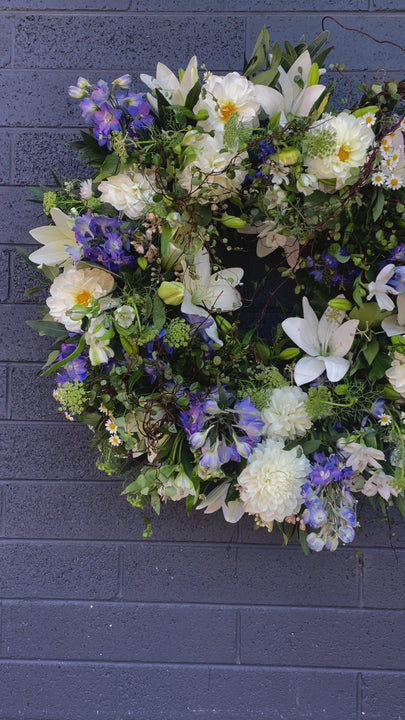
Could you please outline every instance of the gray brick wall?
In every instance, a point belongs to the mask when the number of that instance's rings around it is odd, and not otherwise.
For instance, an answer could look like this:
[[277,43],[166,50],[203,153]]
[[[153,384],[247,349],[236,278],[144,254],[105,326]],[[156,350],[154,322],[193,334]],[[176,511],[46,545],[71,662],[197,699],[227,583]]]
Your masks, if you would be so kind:
[[[121,483],[95,471],[86,428],[62,423],[51,398],[52,380],[35,380],[48,345],[24,324],[37,316],[39,298],[24,299],[24,289],[32,284],[14,248],[32,243],[27,230],[42,223],[39,207],[30,202],[25,186],[51,183],[51,168],[65,175],[86,173],[66,143],[80,123],[78,109],[67,97],[66,89],[81,73],[94,81],[127,72],[153,71],[159,59],[177,69],[194,53],[214,71],[239,69],[244,47],[248,52],[262,24],[268,25],[272,39],[297,41],[304,31],[309,37],[321,31],[323,16],[335,47],[332,60],[346,62],[346,76],[338,82],[341,94],[348,95],[359,80],[370,80],[382,67],[390,74],[405,74],[405,53],[390,43],[404,44],[405,0],[146,0],[0,0],[0,326],[0,720],[187,720],[191,718],[231,720],[405,720],[405,599],[405,523],[392,516],[392,546],[387,526],[367,512],[356,546],[305,559],[296,543],[281,549],[278,538],[263,531],[253,532],[248,519],[235,526],[225,524],[219,515],[187,517],[174,503],[155,522],[152,540],[142,541],[142,513],[132,510],[120,496]],[[389,43],[377,44],[341,26],[361,30]]]

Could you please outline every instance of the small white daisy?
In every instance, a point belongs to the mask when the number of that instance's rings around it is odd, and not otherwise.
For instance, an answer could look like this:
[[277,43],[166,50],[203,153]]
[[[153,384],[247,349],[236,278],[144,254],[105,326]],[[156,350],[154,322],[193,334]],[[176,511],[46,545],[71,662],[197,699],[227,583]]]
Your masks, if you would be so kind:
[[371,177],[372,184],[377,186],[381,186],[384,185],[386,178],[382,173],[377,171],[378,172],[373,173]]
[[384,427],[389,425],[392,423],[392,419],[391,416],[385,413],[384,413],[379,417],[378,421],[380,425]]
[[403,411],[401,411],[400,415],[402,423],[405,424],[405,412]]
[[120,438],[116,435],[111,435],[111,436],[109,439],[110,444],[115,447],[119,446],[121,443],[121,442]]
[[105,424],[106,429],[107,429],[110,434],[116,434],[117,428],[117,427],[113,419],[109,419]]
[[403,185],[403,181],[401,177],[393,174],[394,175],[392,175],[386,179],[386,186],[391,189],[394,190],[400,189]]

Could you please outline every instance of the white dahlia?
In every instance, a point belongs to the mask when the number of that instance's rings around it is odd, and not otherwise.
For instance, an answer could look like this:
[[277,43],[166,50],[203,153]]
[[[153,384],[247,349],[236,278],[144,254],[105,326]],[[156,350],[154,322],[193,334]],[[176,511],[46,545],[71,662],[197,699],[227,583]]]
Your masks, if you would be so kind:
[[80,331],[82,318],[74,319],[69,315],[73,307],[78,306],[83,311],[82,316],[86,315],[86,308],[90,306],[93,300],[101,298],[111,292],[114,286],[114,277],[104,270],[93,268],[80,269],[70,266],[63,271],[53,282],[50,289],[50,296],[46,301],[51,315],[54,320],[65,325],[66,329],[72,332]]
[[231,72],[224,76],[210,75],[207,81],[202,88],[201,95],[203,99],[197,103],[194,112],[203,109],[207,111],[209,116],[207,120],[200,123],[205,129],[220,131],[224,129],[226,123],[232,115],[236,115],[238,120],[246,127],[258,127],[258,115],[260,108],[260,104],[256,98],[256,92],[255,85],[237,72]]
[[130,174],[122,173],[108,178],[99,184],[99,190],[101,194],[100,200],[110,204],[117,210],[122,212],[131,219],[136,219],[145,214],[148,206],[151,202],[155,191],[150,178],[138,172],[135,172]]
[[390,369],[386,371],[386,375],[395,391],[399,393],[403,397],[405,397],[405,356],[398,352],[395,352],[394,359],[392,362]]
[[312,424],[306,408],[307,395],[300,387],[294,387],[287,386],[275,389],[271,392],[269,404],[262,410],[261,419],[265,424],[264,435],[268,437],[293,440],[304,435],[310,428]]
[[310,134],[315,135],[326,132],[334,142],[329,152],[321,152],[307,159],[305,163],[309,173],[319,180],[336,180],[336,189],[342,188],[351,175],[351,170],[361,168],[366,161],[368,149],[373,144],[374,134],[371,128],[360,119],[346,112],[342,112],[335,116],[324,116],[313,125]]
[[250,455],[247,461],[247,465],[238,478],[239,492],[246,512],[258,515],[265,524],[274,521],[282,522],[288,516],[297,513],[302,504],[301,487],[305,482],[311,467],[308,460],[297,447],[291,450],[284,450],[284,442],[274,439],[267,439],[258,445]]

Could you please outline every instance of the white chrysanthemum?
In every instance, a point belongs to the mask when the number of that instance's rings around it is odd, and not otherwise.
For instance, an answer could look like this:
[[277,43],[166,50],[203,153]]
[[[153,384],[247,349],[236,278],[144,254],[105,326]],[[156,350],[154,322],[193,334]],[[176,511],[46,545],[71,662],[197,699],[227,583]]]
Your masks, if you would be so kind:
[[208,112],[209,118],[200,124],[206,129],[223,130],[231,115],[236,114],[239,121],[246,127],[256,127],[258,123],[258,113],[260,109],[260,104],[256,98],[255,85],[237,72],[231,72],[224,76],[211,75],[203,86],[201,96],[205,99],[199,100],[193,112],[203,109]]
[[312,423],[307,411],[306,406],[307,395],[300,387],[295,387],[286,386],[280,388],[274,389],[271,393],[269,405],[262,410],[261,419],[265,423],[264,436],[291,440],[304,435],[310,428]]
[[336,180],[336,189],[340,189],[350,177],[352,169],[358,169],[363,166],[367,158],[368,148],[373,144],[374,134],[371,128],[359,119],[343,111],[336,116],[323,117],[314,124],[310,132],[314,134],[326,131],[332,134],[335,138],[335,145],[331,153],[321,157],[317,156],[308,158],[305,163],[309,173],[316,176],[318,180]]
[[[222,197],[228,195],[231,190],[241,186],[246,175],[246,170],[241,167],[241,161],[247,156],[247,152],[239,154],[237,162],[235,162],[235,152],[223,149],[223,135],[219,133],[212,137],[208,134],[189,133],[189,144],[197,155],[193,160],[179,175],[179,184],[189,192],[196,190],[197,186],[192,184],[192,180],[199,171],[202,175],[201,182],[202,186],[212,188],[214,192]],[[234,178],[229,178],[226,174],[226,170],[230,165],[234,171]],[[218,186],[213,189],[213,185]]]
[[142,216],[151,202],[155,191],[150,178],[140,173],[135,172],[130,175],[123,173],[110,177],[103,181],[99,184],[100,198],[101,202],[109,203],[117,210],[122,212],[131,219],[136,219]]
[[282,522],[288,516],[297,513],[302,504],[301,489],[311,468],[308,460],[302,453],[301,449],[284,450],[284,442],[274,439],[267,439],[256,447],[250,455],[245,468],[238,477],[238,481],[240,497],[244,504],[245,511],[251,514],[258,514],[263,522],[268,523],[274,521]]
[[77,269],[73,267],[67,267],[53,282],[50,289],[50,296],[46,301],[51,315],[54,320],[63,324],[70,332],[78,332],[81,327],[81,319],[73,319],[68,315],[74,306],[82,306],[83,315],[87,314],[85,308],[91,305],[92,300],[101,298],[111,292],[114,286],[114,277],[106,271],[94,268],[88,269]]
[[386,371],[386,375],[395,391],[399,393],[403,397],[405,397],[405,356],[398,352],[395,352],[394,359],[392,362],[390,369]]

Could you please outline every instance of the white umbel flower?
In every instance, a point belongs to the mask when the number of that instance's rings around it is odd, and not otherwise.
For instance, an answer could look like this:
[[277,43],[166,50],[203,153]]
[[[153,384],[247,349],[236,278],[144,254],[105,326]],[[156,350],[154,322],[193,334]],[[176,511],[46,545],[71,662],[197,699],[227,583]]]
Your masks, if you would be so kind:
[[63,324],[70,332],[78,332],[81,328],[81,319],[72,319],[69,314],[73,307],[80,306],[83,310],[83,315],[87,314],[85,309],[90,306],[93,300],[101,298],[111,292],[114,286],[114,277],[106,271],[95,268],[87,269],[80,269],[70,266],[63,271],[53,282],[50,289],[50,296],[46,302],[49,308],[50,314],[54,320]]
[[247,465],[238,478],[239,492],[246,512],[258,515],[265,524],[274,521],[282,522],[288,516],[297,513],[302,504],[301,487],[305,482],[311,468],[308,460],[302,453],[301,449],[284,450],[284,442],[274,439],[267,439],[256,447],[247,460]]
[[336,180],[336,189],[342,188],[350,177],[352,170],[362,168],[367,158],[367,153],[374,140],[374,133],[370,127],[354,116],[346,112],[342,112],[335,116],[323,117],[314,124],[310,132],[329,131],[335,138],[335,145],[331,153],[321,157],[317,156],[308,158],[306,162],[307,171],[319,180]]
[[262,410],[261,419],[265,423],[264,436],[283,439],[293,439],[303,436],[310,428],[312,423],[307,411],[306,406],[307,394],[301,388],[285,386],[280,388],[274,389],[271,394],[269,405]]
[[101,193],[100,201],[111,204],[117,210],[123,212],[129,219],[136,219],[144,215],[148,206],[151,202],[155,191],[150,179],[141,173],[135,172],[130,175],[125,173],[121,173],[110,177],[100,183],[98,188]]

